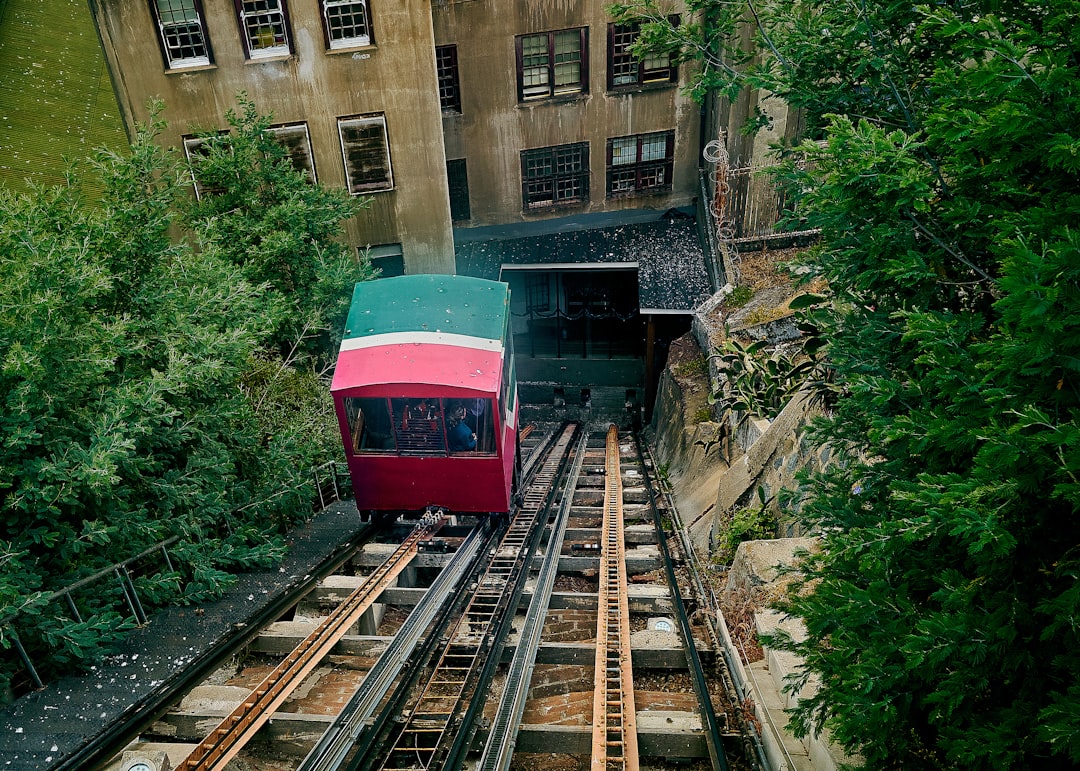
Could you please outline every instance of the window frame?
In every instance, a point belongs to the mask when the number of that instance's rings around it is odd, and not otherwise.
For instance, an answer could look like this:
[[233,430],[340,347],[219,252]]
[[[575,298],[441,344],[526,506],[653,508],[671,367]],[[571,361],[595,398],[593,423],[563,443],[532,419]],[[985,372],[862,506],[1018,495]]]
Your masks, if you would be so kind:
[[[520,151],[522,198],[523,211],[532,211],[585,203],[589,201],[590,166],[589,161],[589,142],[582,142],[528,149]],[[541,161],[546,157],[550,158],[550,173],[542,175],[530,174],[530,162]],[[565,158],[572,153],[579,154],[577,169],[573,172],[559,171],[560,162],[565,163]],[[576,181],[579,191],[578,195],[560,196],[559,184]],[[542,183],[550,179],[551,189],[550,197],[537,195],[540,191],[530,192],[530,186]]]
[[[277,9],[271,10],[247,12],[244,8],[244,4],[254,0],[233,0],[245,56],[250,61],[256,61],[292,55],[292,37],[286,0],[260,0],[266,3],[276,3]],[[247,20],[247,16],[277,14],[280,18],[278,22],[269,24],[273,27],[280,27],[280,36],[283,42],[264,47],[255,48],[253,38]]]
[[195,156],[205,156],[206,152],[201,152],[199,148],[210,144],[216,141],[228,142],[230,135],[229,131],[219,131],[215,136],[197,136],[187,135],[182,137],[182,146],[188,163],[196,199],[201,201],[205,196],[213,195],[223,192],[223,188],[205,187],[200,183],[196,171],[198,162]]
[[[367,396],[344,396],[342,402],[349,439],[347,450],[351,457],[369,457],[488,458],[497,457],[500,449],[496,430],[495,411],[499,405],[491,396],[475,397],[449,397],[433,395],[429,397]],[[453,416],[458,408],[465,408],[465,424],[475,436],[474,448],[452,448]],[[379,432],[368,428],[374,422]],[[470,403],[475,409],[468,410]]]
[[[384,113],[373,113],[337,118],[338,131],[344,166],[347,188],[350,194],[355,196],[378,192],[384,192],[394,189],[392,163],[386,118]],[[383,155],[386,172],[385,181],[379,182],[362,182],[354,181],[349,161],[350,157],[346,142],[345,131],[349,128],[375,124],[382,125]]]
[[[609,91],[625,91],[638,90],[649,87],[666,86],[678,82],[678,65],[671,60],[672,53],[665,54],[666,63],[664,66],[647,66],[649,59],[642,60],[633,55],[629,50],[640,35],[640,22],[633,22],[622,24],[613,22],[608,24],[607,69],[607,87]],[[633,81],[616,82],[618,78],[626,78],[631,64],[633,68]],[[668,17],[669,22],[676,26],[680,24],[680,18],[677,14]],[[620,36],[625,36],[625,40],[620,40]]]
[[[158,29],[157,40],[167,70],[182,70],[213,65],[214,61],[210,40],[206,24],[202,0],[190,0],[191,10],[197,18],[193,20],[184,20],[190,23],[194,21],[198,26],[203,54],[197,56],[173,58],[171,51],[181,46],[170,46],[168,35],[166,31],[167,23],[162,20],[162,10],[159,4],[162,0],[150,0],[150,6],[153,20]],[[174,10],[183,10],[182,5],[186,0],[163,0],[170,3],[178,1],[181,6]],[[169,22],[175,26],[180,26],[175,22]]]
[[[670,192],[673,188],[674,148],[675,134],[674,129],[656,132],[652,132],[608,138],[606,145],[606,192],[608,198],[619,198],[637,195]],[[634,139],[635,154],[632,162],[616,162],[614,157],[617,142]],[[664,156],[660,159],[651,158],[645,159],[641,158],[648,139],[664,138]],[[631,189],[614,189],[615,177],[617,173],[623,173],[633,171],[634,184]],[[662,173],[664,181],[660,184],[648,184],[644,182],[646,175],[658,170]]]
[[358,257],[366,257],[373,267],[380,270],[379,278],[388,278],[406,274],[404,260],[403,244],[399,243],[390,243],[388,244],[370,245],[357,247]]
[[440,106],[443,113],[462,114],[460,77],[456,44],[435,47],[436,58],[437,80],[440,102]]
[[[585,26],[515,36],[516,75],[517,79],[517,94],[519,103],[530,102],[550,99],[574,97],[588,93],[589,75],[588,58],[588,27]],[[557,61],[558,54],[556,47],[558,34],[578,32],[578,76],[575,87],[560,86],[557,82],[558,69],[560,65],[566,63]],[[532,38],[546,38],[546,60],[543,64],[533,65],[530,69],[544,68],[544,72],[546,87],[542,93],[537,89],[532,93],[526,93],[527,88],[539,89],[534,85],[526,86],[525,81],[526,68],[525,63],[525,40]]]
[[[320,7],[326,45],[329,51],[350,49],[374,45],[374,39],[370,7],[368,0],[320,0]],[[331,23],[330,8],[343,8],[347,6],[362,6],[366,31],[366,35],[335,38],[333,32],[337,28]]]
[[[312,184],[317,184],[317,178],[308,124],[304,122],[296,122],[271,126],[267,129],[283,147],[286,151],[294,168],[306,174]],[[306,163],[298,163],[298,156],[283,139],[282,135],[291,132],[295,132],[302,129],[303,135],[303,144],[306,154]]]
[[533,271],[526,274],[525,279],[526,311],[530,313],[536,311],[544,313],[550,311],[550,274],[546,271]]
[[471,220],[471,204],[468,180],[467,163],[465,158],[451,159],[446,160],[448,190],[452,222],[466,222]]

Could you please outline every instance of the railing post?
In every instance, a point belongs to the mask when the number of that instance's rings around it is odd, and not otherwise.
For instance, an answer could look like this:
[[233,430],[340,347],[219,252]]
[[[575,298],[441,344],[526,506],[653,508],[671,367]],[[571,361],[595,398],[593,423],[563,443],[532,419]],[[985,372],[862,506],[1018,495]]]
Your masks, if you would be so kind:
[[23,664],[26,668],[37,689],[42,689],[44,685],[39,676],[14,629],[10,629],[11,638]]
[[319,503],[319,509],[321,510],[326,507],[321,483],[319,475],[319,467],[315,467],[313,470],[314,483],[317,491]]
[[130,608],[134,616],[140,625],[147,623],[147,618],[139,600],[135,587],[126,568],[121,565],[116,568],[114,572],[119,580]]
[[79,611],[69,591],[64,593],[69,607],[73,614],[77,622],[82,623],[83,620]]

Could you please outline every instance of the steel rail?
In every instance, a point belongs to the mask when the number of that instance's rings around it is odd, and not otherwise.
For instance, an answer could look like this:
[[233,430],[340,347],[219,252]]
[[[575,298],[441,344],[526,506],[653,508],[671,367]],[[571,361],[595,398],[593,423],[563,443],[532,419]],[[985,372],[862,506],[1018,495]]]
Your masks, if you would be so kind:
[[560,471],[564,468],[567,449],[578,427],[571,424],[566,426],[524,494],[522,503],[495,551],[488,569],[478,582],[474,595],[452,631],[427,682],[380,767],[385,769],[400,768],[432,768],[463,752],[463,745],[456,740],[468,731],[470,720],[459,717],[478,680],[493,673],[497,659],[488,655],[498,651],[509,627],[506,620],[512,597],[520,597],[527,565],[535,545],[540,515],[548,510]]
[[598,599],[597,642],[594,669],[594,697],[591,771],[639,771],[639,762],[631,654],[631,638],[627,592],[621,471],[617,427],[612,423],[606,437],[605,485],[600,565],[600,583]]
[[362,525],[351,537],[334,548],[302,581],[290,586],[275,600],[264,606],[242,627],[235,627],[234,632],[205,650],[186,667],[171,676],[150,694],[126,711],[123,722],[117,722],[104,732],[92,738],[57,765],[55,771],[81,771],[87,768],[97,768],[118,752],[173,704],[181,694],[205,678],[219,666],[221,661],[249,643],[259,630],[281,616],[283,612],[297,603],[319,581],[336,570],[357,552],[376,530],[371,525]]
[[365,677],[343,710],[298,767],[296,771],[328,771],[339,768],[346,762],[348,755],[360,734],[402,669],[408,662],[422,636],[462,579],[473,567],[480,551],[488,542],[491,533],[490,520],[485,520],[484,525],[475,529],[461,545],[399,629],[385,650]]
[[[573,499],[572,494],[564,494],[547,545],[544,559],[513,658],[507,671],[506,682],[486,743],[476,767],[477,771],[507,771],[511,761],[543,630],[543,626],[556,576],[565,532]],[[585,431],[579,440],[572,465],[565,479],[564,490],[573,491],[585,458],[585,447],[589,436]]]
[[725,771],[729,768],[721,737],[719,726],[709,693],[701,661],[695,644],[689,619],[678,584],[673,561],[664,531],[654,489],[638,435],[634,432],[633,437],[638,454],[642,459],[642,473],[656,529],[667,580],[672,589],[671,597],[677,621],[683,641],[683,646],[706,731],[707,744],[713,768],[719,771]]
[[374,603],[381,594],[411,562],[418,552],[419,542],[433,535],[449,518],[442,516],[425,526],[414,529],[393,554],[380,566],[266,677],[246,699],[228,716],[176,767],[175,771],[223,771],[228,763],[271,717],[273,713],[314,669],[337,643]]

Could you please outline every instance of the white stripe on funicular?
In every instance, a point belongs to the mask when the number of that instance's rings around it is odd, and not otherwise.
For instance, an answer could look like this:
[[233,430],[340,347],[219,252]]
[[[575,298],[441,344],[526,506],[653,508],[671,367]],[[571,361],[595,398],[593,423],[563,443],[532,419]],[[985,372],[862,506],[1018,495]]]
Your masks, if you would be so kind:
[[503,350],[502,340],[490,339],[450,333],[410,331],[409,332],[386,333],[362,337],[343,338],[339,352],[391,345],[414,344],[436,344],[498,352]]

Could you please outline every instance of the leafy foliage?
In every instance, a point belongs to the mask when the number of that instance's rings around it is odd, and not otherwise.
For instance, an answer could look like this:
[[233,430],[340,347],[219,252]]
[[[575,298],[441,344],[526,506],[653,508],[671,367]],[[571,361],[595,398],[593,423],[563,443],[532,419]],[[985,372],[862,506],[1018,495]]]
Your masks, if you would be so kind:
[[[262,143],[264,119],[247,102],[231,150],[246,157],[248,176],[223,187],[232,207],[227,213],[207,200],[190,211],[184,201],[189,172],[174,155],[153,144],[162,123],[142,125],[128,156],[100,151],[92,162],[105,191],[101,202],[82,199],[78,175],[68,185],[17,194],[0,190],[0,528],[0,618],[13,627],[44,674],[71,661],[92,659],[122,630],[118,588],[86,590],[74,598],[86,621],[74,620],[62,601],[46,602],[48,593],[176,534],[182,540],[172,553],[173,573],[143,565],[135,580],[146,602],[200,601],[218,593],[235,571],[268,564],[282,556],[281,528],[309,512],[308,469],[340,451],[322,424],[330,397],[315,367],[329,358],[333,344],[329,328],[355,281],[371,275],[369,267],[345,260],[334,225],[354,210],[298,178],[276,150]],[[183,223],[200,235],[197,248],[172,236]],[[303,282],[273,268],[287,251]],[[249,186],[259,189],[258,201],[245,198]],[[0,645],[10,649],[12,637],[4,633]]]
[[243,270],[244,277],[253,284],[266,286],[267,303],[275,312],[272,338],[281,356],[291,363],[298,357],[313,357],[317,366],[324,368],[337,352],[332,338],[343,328],[351,295],[341,292],[341,287],[373,276],[369,261],[358,261],[346,244],[336,238],[342,221],[356,214],[365,202],[352,197],[343,189],[330,189],[312,184],[305,172],[293,167],[286,150],[270,131],[271,117],[259,114],[253,102],[242,93],[238,96],[239,110],[228,110],[225,117],[232,130],[228,133],[203,132],[204,151],[193,170],[202,188],[215,191],[192,202],[190,214],[200,248],[211,249]]
[[[731,97],[741,88],[761,89],[802,109],[810,138],[791,154],[811,162],[785,171],[799,193],[798,214],[823,234],[806,267],[828,281],[833,300],[811,314],[833,372],[835,405],[814,431],[843,462],[806,480],[802,515],[821,532],[822,550],[806,557],[803,582],[784,607],[806,624],[806,640],[774,640],[806,659],[795,688],[813,678],[820,686],[794,710],[794,727],[807,734],[827,726],[845,748],[860,753],[866,768],[1074,768],[1080,761],[1075,719],[1080,712],[1080,603],[1079,387],[1080,276],[1078,160],[1080,143],[1080,65],[1075,42],[1076,2],[827,3],[809,0],[730,4],[691,2],[699,23],[656,33],[668,46],[681,35],[683,55],[702,62],[697,91],[716,85]],[[619,12],[654,14],[654,0],[631,0]],[[755,44],[741,51],[739,32],[751,30]]]
[[766,500],[763,489],[758,487],[758,504],[737,509],[733,512],[731,522],[722,535],[712,559],[729,565],[734,557],[739,544],[745,541],[768,539],[775,537],[777,526],[774,512],[769,506],[770,501]]
[[726,378],[712,397],[726,411],[747,412],[771,419],[776,417],[794,394],[798,391],[814,367],[816,362],[803,357],[798,350],[790,355],[778,346],[767,352],[768,341],[764,340],[745,345],[733,338],[726,339],[718,352],[719,370]]

